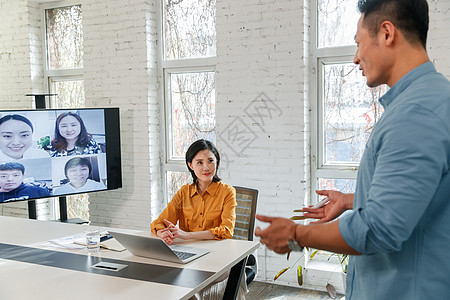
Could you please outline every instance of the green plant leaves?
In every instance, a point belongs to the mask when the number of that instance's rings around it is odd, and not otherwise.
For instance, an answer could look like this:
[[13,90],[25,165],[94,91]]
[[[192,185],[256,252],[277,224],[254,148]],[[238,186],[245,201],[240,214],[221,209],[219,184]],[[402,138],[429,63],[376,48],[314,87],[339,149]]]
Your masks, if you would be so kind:
[[289,269],[291,268],[289,267],[283,269],[277,274],[276,274],[275,278],[274,276],[274,281],[275,281],[284,273]]
[[289,219],[294,220],[302,220],[307,219],[307,217],[301,216],[294,216]]
[[349,261],[349,256],[347,255],[342,254],[338,254],[338,256],[340,263],[341,264],[343,273],[347,273],[347,269]]
[[298,284],[301,286],[303,284],[303,280],[302,267],[299,265],[297,269],[297,276]]
[[314,253],[313,251],[309,258],[311,259],[317,254],[319,250],[315,250]]

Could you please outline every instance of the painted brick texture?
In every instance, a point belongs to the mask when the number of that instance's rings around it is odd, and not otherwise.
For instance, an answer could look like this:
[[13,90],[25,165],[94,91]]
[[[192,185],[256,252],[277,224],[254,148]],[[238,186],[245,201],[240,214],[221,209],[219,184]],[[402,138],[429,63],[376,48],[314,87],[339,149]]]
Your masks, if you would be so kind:
[[97,107],[106,106],[116,106],[121,108],[121,129],[123,188],[116,191],[101,192],[90,195],[90,221],[97,225],[147,229],[151,221],[150,211],[162,209],[160,158],[159,97],[158,59],[156,55],[157,37],[154,33],[157,27],[156,4],[150,1],[82,1],[84,42],[84,72],[85,90],[87,106]]
[[[216,90],[217,144],[222,156],[220,175],[226,183],[259,189],[258,213],[276,216],[291,216],[294,209],[302,206],[309,193],[309,167],[310,127],[309,102],[308,43],[310,39],[308,29],[309,1],[280,0],[259,1],[217,0],[217,45]],[[153,216],[162,211],[164,200],[162,194],[162,166],[161,117],[162,81],[158,63],[159,0],[95,0],[81,0],[83,13],[84,47],[84,75],[87,106],[92,107],[112,106],[121,108],[121,125],[123,189],[90,194],[90,208],[91,222],[96,225],[147,229]],[[44,86],[42,72],[42,55],[37,54],[42,45],[41,22],[42,13],[34,1],[0,1],[0,108],[5,109],[32,107],[32,98],[23,96],[31,91],[40,92]],[[450,0],[430,0],[430,29],[428,43],[429,54],[439,71],[450,79],[450,62],[447,58],[450,46],[449,19]],[[285,258],[261,247],[258,252],[259,268],[258,279],[271,281],[277,272],[288,265]],[[0,205],[0,214],[26,217],[26,202],[12,205]],[[276,283],[297,286],[295,271],[280,278]]]

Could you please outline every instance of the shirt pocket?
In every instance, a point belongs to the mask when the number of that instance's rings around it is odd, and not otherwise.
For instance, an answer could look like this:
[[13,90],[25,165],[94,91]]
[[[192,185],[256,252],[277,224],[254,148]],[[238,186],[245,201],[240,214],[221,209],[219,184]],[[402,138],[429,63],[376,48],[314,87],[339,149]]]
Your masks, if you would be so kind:
[[376,158],[374,152],[373,145],[368,143],[367,143],[364,150],[362,157],[361,157],[359,169],[364,169],[370,173],[371,174],[373,174],[375,168]]
[[221,218],[222,210],[217,210],[213,211],[210,211],[206,213],[206,223],[207,229],[209,229],[220,226],[221,222]]
[[194,209],[191,207],[183,208],[183,215],[181,219],[180,217],[180,229],[184,230],[185,231],[192,231],[190,227],[194,226]]

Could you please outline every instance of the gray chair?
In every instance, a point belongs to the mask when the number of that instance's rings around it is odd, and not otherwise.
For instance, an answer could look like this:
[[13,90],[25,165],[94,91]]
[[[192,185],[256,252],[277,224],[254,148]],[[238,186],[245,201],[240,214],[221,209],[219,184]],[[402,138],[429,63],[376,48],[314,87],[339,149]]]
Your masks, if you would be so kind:
[[[236,212],[236,218],[233,239],[253,241],[256,208],[258,195],[258,190],[237,186],[233,186],[236,190],[236,199],[237,203]],[[245,268],[247,286],[255,278],[257,269],[256,260],[253,254],[249,254]]]

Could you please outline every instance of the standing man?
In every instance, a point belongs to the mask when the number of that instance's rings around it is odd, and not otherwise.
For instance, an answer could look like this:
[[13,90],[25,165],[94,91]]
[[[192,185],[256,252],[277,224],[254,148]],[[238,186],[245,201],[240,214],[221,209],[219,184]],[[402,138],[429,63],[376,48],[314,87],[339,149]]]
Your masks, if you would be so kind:
[[[360,163],[355,194],[344,194],[334,191],[317,191],[318,194],[328,196],[330,201],[321,209],[304,208],[305,216],[319,219],[318,224],[305,226],[296,224],[288,219],[257,216],[260,221],[272,223],[264,230],[257,228],[255,233],[266,246],[278,253],[284,253],[304,247],[310,247],[353,255],[348,269],[346,299],[448,299],[450,292],[450,256],[448,252],[450,243],[450,83],[445,77],[437,73],[426,52],[426,42],[428,27],[428,6],[426,0],[360,0],[358,4],[361,14],[355,39],[358,48],[353,62],[360,67],[369,87],[386,84],[392,88],[379,100],[386,111],[373,130]],[[353,210],[333,222],[332,221],[346,210]]]

